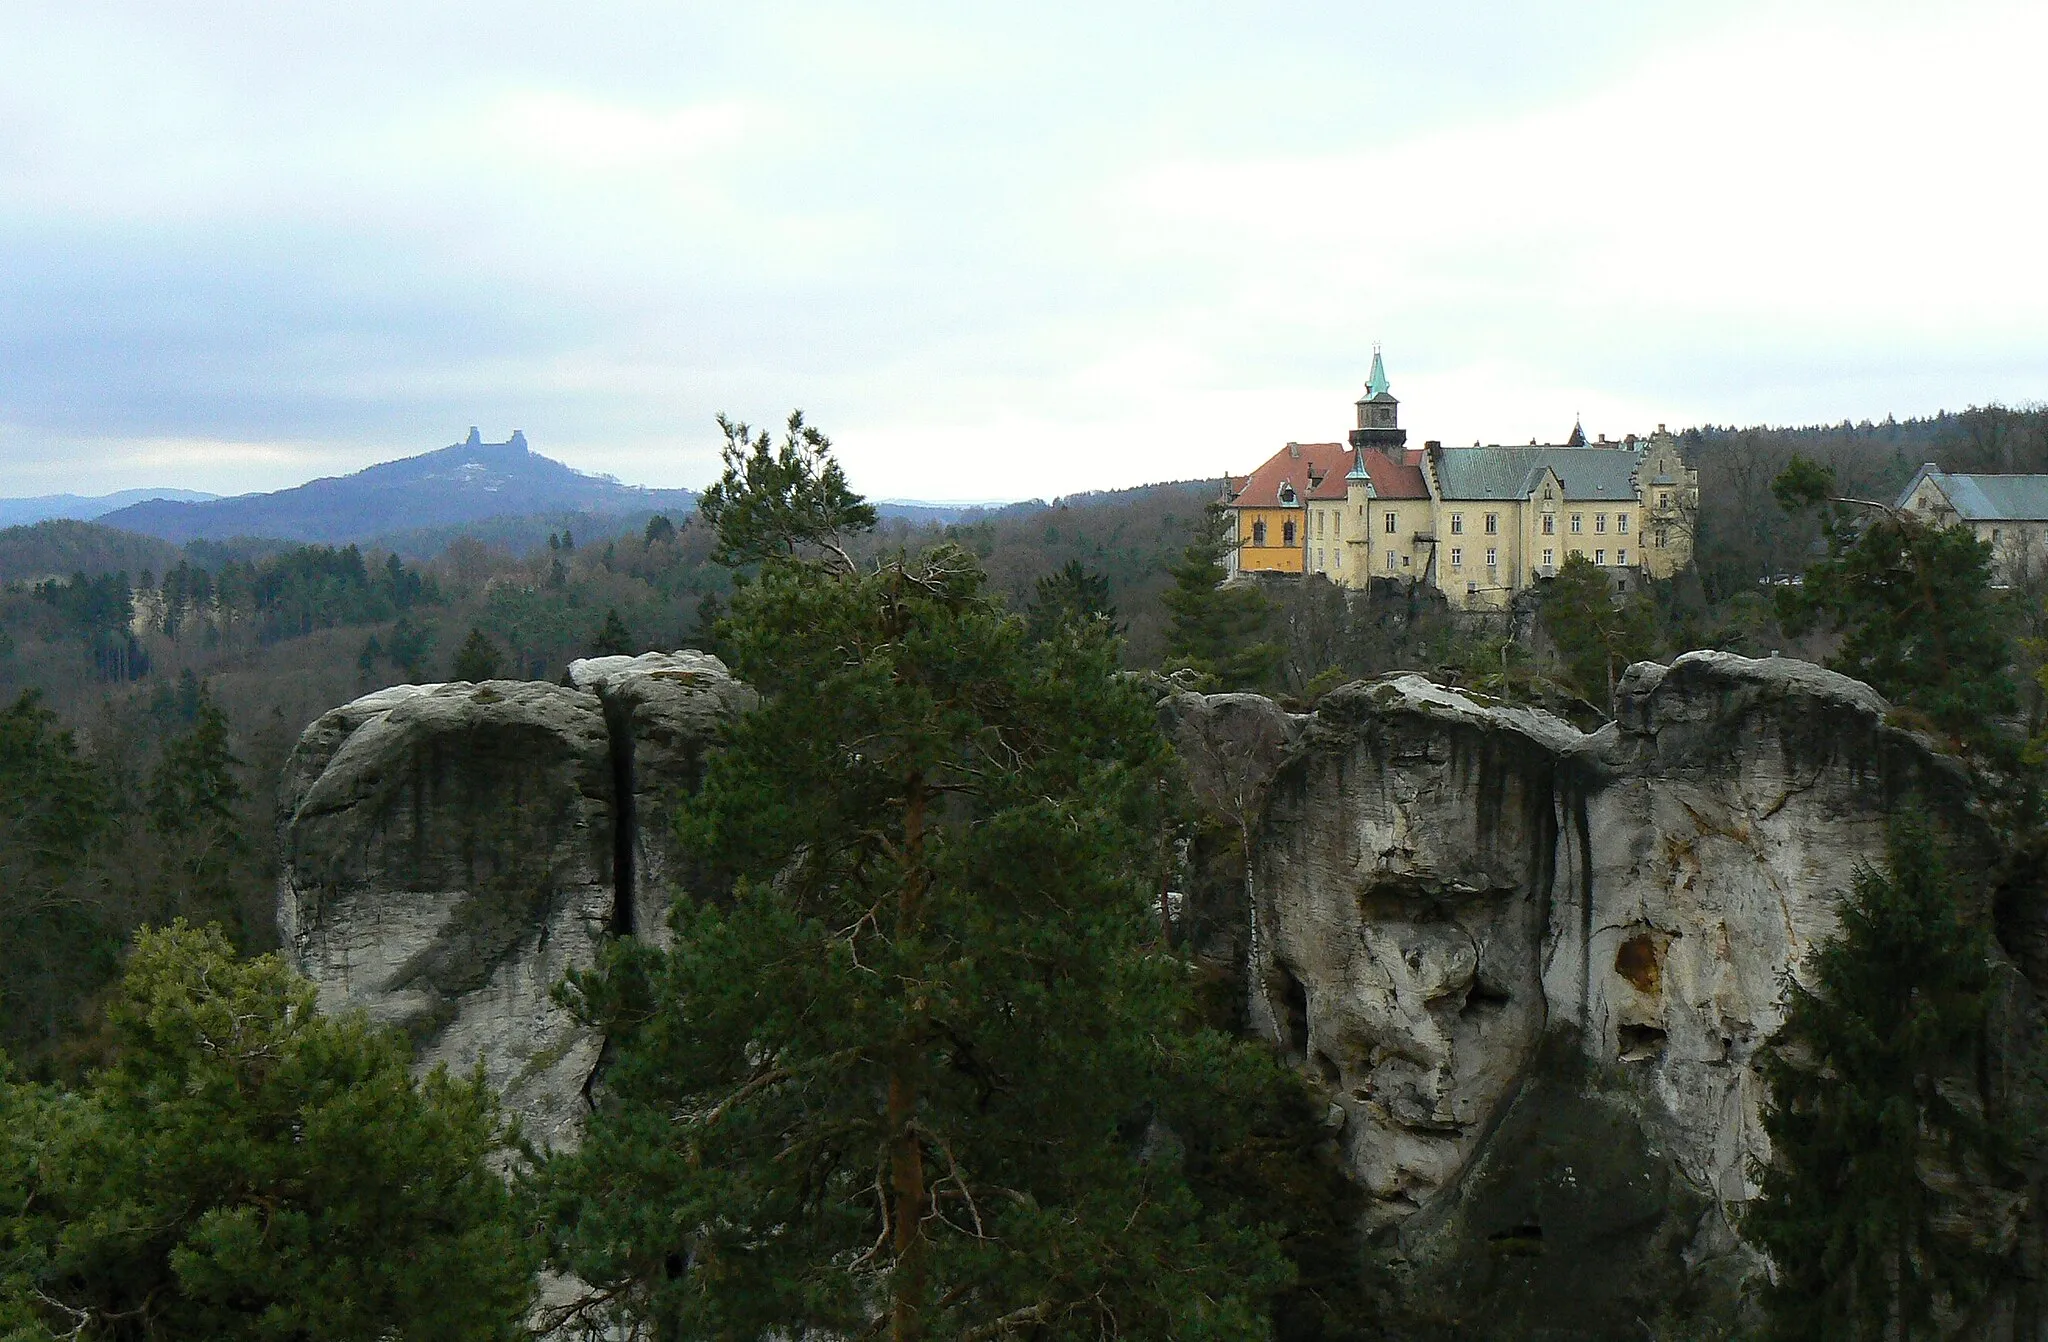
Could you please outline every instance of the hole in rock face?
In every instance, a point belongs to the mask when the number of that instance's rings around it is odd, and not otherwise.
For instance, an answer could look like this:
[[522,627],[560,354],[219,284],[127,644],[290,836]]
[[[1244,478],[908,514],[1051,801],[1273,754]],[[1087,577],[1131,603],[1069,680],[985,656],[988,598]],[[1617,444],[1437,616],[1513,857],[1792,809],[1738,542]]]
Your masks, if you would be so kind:
[[1306,1057],[1308,1050],[1308,1003],[1305,985],[1284,966],[1276,966],[1281,978],[1281,999],[1282,1019],[1279,1023],[1285,1046],[1290,1054],[1299,1057]]
[[1508,991],[1482,977],[1474,980],[1459,1014],[1466,1016],[1481,1016],[1505,1010],[1512,1001],[1512,996]]
[[1663,1053],[1667,1040],[1666,1030],[1648,1025],[1621,1025],[1618,1031],[1619,1059],[1624,1062],[1642,1061],[1655,1059]]
[[1312,1065],[1319,1080],[1326,1086],[1335,1087],[1341,1083],[1341,1070],[1333,1060],[1320,1049],[1315,1049],[1311,1056]]
[[1614,969],[1641,993],[1655,995],[1661,986],[1661,952],[1654,938],[1647,934],[1638,934],[1623,941],[1617,949]]

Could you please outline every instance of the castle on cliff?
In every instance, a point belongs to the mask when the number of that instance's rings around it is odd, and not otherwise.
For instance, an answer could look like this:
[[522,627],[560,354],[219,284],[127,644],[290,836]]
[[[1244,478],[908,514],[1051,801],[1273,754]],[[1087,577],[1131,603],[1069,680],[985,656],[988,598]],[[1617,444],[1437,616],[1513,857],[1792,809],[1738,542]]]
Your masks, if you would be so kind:
[[1518,592],[1555,574],[1567,555],[1582,554],[1626,589],[1638,581],[1665,578],[1690,564],[1698,494],[1697,471],[1685,465],[1675,436],[1660,425],[1653,435],[1588,443],[1581,427],[1559,445],[1446,447],[1434,440],[1410,449],[1377,347],[1364,394],[1355,404],[1356,424],[1344,442],[1288,443],[1249,475],[1228,481],[1231,574],[1320,575],[1341,586],[1359,588],[1376,579],[1426,583],[1441,589],[1455,610],[1504,610]]

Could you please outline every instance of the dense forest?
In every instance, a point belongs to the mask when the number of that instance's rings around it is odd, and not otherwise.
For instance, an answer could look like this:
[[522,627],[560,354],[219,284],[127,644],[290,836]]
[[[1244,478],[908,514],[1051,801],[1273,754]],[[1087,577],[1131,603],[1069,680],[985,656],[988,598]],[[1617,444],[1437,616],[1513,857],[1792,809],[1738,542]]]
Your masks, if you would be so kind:
[[[1298,1141],[1303,1115],[1253,1112],[1288,1092],[1266,1064],[1187,1024],[1197,1008],[1118,910],[1130,875],[1108,855],[1156,827],[1158,741],[1124,669],[1174,670],[1210,687],[1266,691],[1299,708],[1344,681],[1404,668],[1597,723],[1628,663],[1699,647],[1815,656],[1862,677],[1993,778],[2016,817],[2037,812],[2044,593],[1995,589],[1976,542],[1859,512],[1856,500],[1891,498],[1923,460],[1952,469],[2048,470],[2048,411],[1987,408],[1922,420],[1795,429],[1693,429],[1683,437],[1701,484],[1694,570],[1618,600],[1592,566],[1577,562],[1505,622],[1454,618],[1429,592],[1387,582],[1350,596],[1322,581],[1225,586],[1217,482],[1191,482],[993,510],[948,523],[874,517],[812,437],[785,443],[788,488],[818,497],[771,526],[745,511],[765,487],[742,473],[744,442],[693,516],[650,516],[611,534],[563,524],[529,550],[461,535],[428,552],[250,542],[171,546],[72,521],[0,532],[0,947],[0,1045],[19,1078],[87,1088],[106,1112],[150,1113],[140,1057],[182,1075],[229,1064],[178,1055],[164,1021],[206,1011],[228,982],[286,1046],[403,1085],[395,1045],[366,1036],[300,1037],[290,979],[254,955],[275,948],[272,783],[306,722],[358,693],[410,680],[560,677],[577,656],[696,646],[725,656],[780,708],[745,725],[759,749],[715,778],[701,826],[735,903],[708,911],[675,950],[617,963],[570,987],[578,1009],[619,1039],[618,1127],[598,1126],[590,1157],[549,1167],[535,1195],[625,1243],[644,1231],[607,1182],[665,1152],[643,1148],[646,1115],[675,1111],[677,1078],[697,1069],[751,1104],[755,1092],[687,1038],[645,1025],[671,1011],[747,1056],[751,1006],[707,987],[750,957],[771,977],[812,926],[778,903],[788,892],[746,878],[856,840],[817,827],[855,823],[786,800],[874,787],[910,812],[892,848],[922,842],[926,765],[839,779],[825,757],[777,751],[825,719],[824,687],[838,682],[877,733],[901,730],[920,694],[999,717],[986,729],[1036,743],[1003,787],[980,781],[945,805],[986,808],[987,831],[960,829],[961,861],[998,873],[1028,916],[1044,804],[1084,814],[1105,847],[1069,852],[1075,923],[1052,950],[1131,991],[1070,1055],[1055,1023],[1103,1009],[1087,992],[1041,1001],[1046,1064],[1004,1083],[1051,1092],[1094,1078],[1074,1121],[1104,1129],[1177,1086],[1210,1087],[1243,1109],[1173,1120],[1219,1144]],[[1217,1312],[1205,1317],[1184,1298],[1105,1279],[1085,1313],[1112,1299],[1154,1336],[1255,1336],[1273,1299],[1316,1316],[1292,1337],[1352,1336],[1286,1288],[1328,1242],[1273,1237],[1228,1164],[1138,1175],[1080,1130],[1100,1206],[1057,1163],[989,1136],[989,1155],[1074,1218],[1014,1222],[1054,1257],[1090,1242],[1113,1263],[1184,1260]],[[894,1299],[890,1336],[918,1336],[903,1313],[952,1308],[1038,1322],[1034,1277],[1005,1278],[969,1231],[938,1257],[899,1227],[929,1193],[884,1189],[883,1240],[860,1260],[896,1263],[874,1297],[821,1267],[753,1263],[744,1291],[712,1301],[669,1290],[673,1266],[574,1235],[505,1248],[506,1211],[462,1169],[443,1171],[479,1236],[461,1258],[502,1324],[539,1255],[617,1289],[616,1311],[646,1310],[718,1335],[786,1317],[829,1331],[876,1329],[874,1299]],[[473,1164],[499,1158],[488,1097],[454,1083],[393,1102],[422,1134],[441,1130]],[[730,1170],[660,1168],[765,1236],[814,1188],[752,1186],[744,1154]],[[1899,859],[1858,888],[1880,921],[1894,888],[1918,892],[1914,927],[1948,929],[1961,899],[1938,872]],[[919,690],[836,665],[833,639],[925,647]],[[817,891],[808,917],[854,917],[884,879],[862,868]],[[815,1227],[818,1263],[854,1255],[858,1218]],[[840,1031],[903,1005],[866,996],[851,975]],[[810,1040],[822,1077],[859,1051],[851,1036]],[[1981,993],[1960,933],[1939,971]],[[903,895],[904,927],[952,916],[938,892],[929,910]],[[1182,1040],[1157,1056],[1115,1055],[1125,1037]],[[1802,1244],[1801,1202],[1776,1225],[1788,1255]],[[949,759],[968,746],[938,733],[911,753]],[[118,1163],[117,1154],[74,1132],[76,1159]],[[936,858],[916,890],[940,892],[951,859]],[[854,1069],[829,1085],[846,1095],[880,1083]],[[1060,791],[1094,770],[1108,799]],[[947,1272],[982,1284],[957,1297],[941,1290]],[[963,923],[946,934],[967,943],[993,931]],[[895,1088],[916,1070],[898,1058],[884,1080]],[[1966,1010],[1946,1025],[1955,1039],[1975,1028]],[[1920,574],[1915,596],[1880,577]],[[942,627],[959,649],[915,642]],[[875,953],[923,955],[913,938]],[[719,806],[750,823],[714,824]]]

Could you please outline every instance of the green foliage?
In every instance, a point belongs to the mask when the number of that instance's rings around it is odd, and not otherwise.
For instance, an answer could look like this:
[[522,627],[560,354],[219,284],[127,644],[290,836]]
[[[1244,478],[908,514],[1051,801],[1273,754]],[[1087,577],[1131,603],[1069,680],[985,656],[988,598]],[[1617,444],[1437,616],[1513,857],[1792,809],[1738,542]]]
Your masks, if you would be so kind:
[[[620,945],[596,972],[573,976],[566,999],[612,1043],[604,1094],[579,1151],[550,1160],[540,1186],[560,1265],[613,1293],[613,1308],[662,1337],[887,1336],[900,1340],[998,1335],[1265,1337],[1259,1304],[1285,1277],[1270,1240],[1201,1202],[1172,1139],[1146,1135],[1152,1102],[1215,1077],[1244,1047],[1195,1027],[1185,967],[1147,943],[1163,749],[1148,701],[1117,674],[1114,642],[1069,630],[1037,643],[992,598],[971,554],[944,547],[862,568],[769,556],[720,628],[737,671],[762,694],[761,707],[738,722],[678,824],[704,875],[705,901],[674,909],[672,948]],[[799,510],[755,501],[729,476],[726,553],[760,556],[759,521]]]
[[1117,631],[1116,612],[1106,577],[1088,570],[1078,559],[1068,561],[1061,569],[1037,579],[1034,598],[1027,611],[1027,624],[1030,637],[1041,642],[1067,626],[1094,627],[1099,622],[1104,631],[1113,634]]
[[1174,585],[1161,598],[1171,617],[1167,638],[1168,665],[1191,667],[1216,681],[1224,690],[1250,690],[1266,687],[1277,675],[1282,656],[1282,648],[1264,638],[1270,612],[1264,596],[1251,584],[1225,586],[1228,519],[1220,503],[1209,506],[1200,532],[1171,570]]
[[1900,822],[1889,837],[1887,870],[1860,869],[1842,906],[1840,934],[1820,946],[1810,961],[1811,986],[1790,980],[1784,1030],[1759,1061],[1771,1097],[1763,1118],[1774,1161],[1759,1171],[1762,1191],[1744,1221],[1745,1234],[1769,1253],[1777,1271],[1766,1298],[1775,1339],[1933,1339],[1936,1311],[1967,1309],[1999,1273],[1997,1186],[2011,1177],[2015,1141],[2008,1121],[1988,1112],[1981,1089],[1991,977],[1989,936],[1946,869],[1934,836],[1917,822]]
[[1808,567],[1803,587],[1779,589],[1780,618],[1795,632],[1824,619],[1842,638],[1828,666],[1864,681],[1895,702],[1914,707],[1959,739],[1988,743],[1995,738],[1995,718],[2016,712],[2019,697],[2007,669],[2012,659],[2009,616],[1991,589],[1991,549],[1962,527],[1934,527],[1892,509],[1854,509],[1832,495],[1833,477],[1826,469],[1796,457],[1773,487],[1786,505],[1818,512],[1828,554]]
[[615,607],[607,609],[604,621],[594,635],[589,648],[589,655],[595,657],[618,655],[629,655],[639,650],[630,631]]
[[830,439],[804,423],[801,411],[791,411],[781,447],[773,447],[767,430],[754,434],[747,424],[717,418],[725,439],[722,477],[699,498],[699,512],[719,537],[714,559],[734,567],[778,556],[793,556],[808,548],[835,546],[847,535],[875,528],[876,510],[848,487],[842,467],[829,455]]
[[116,941],[105,912],[83,896],[74,872],[83,855],[100,843],[114,825],[117,797],[34,693],[25,692],[0,714],[0,1046],[17,1054],[43,1051],[70,1023],[68,1006],[107,973]]
[[480,682],[499,678],[502,673],[502,655],[496,643],[478,627],[472,627],[464,642],[458,650],[451,669],[451,678],[457,681]]
[[1620,672],[1632,662],[1655,656],[1656,648],[1656,622],[1654,610],[1641,594],[1617,597],[1608,574],[1580,553],[1569,554],[1544,594],[1539,617],[1565,666],[1567,679],[1578,692],[1611,710],[1615,684]]
[[656,514],[647,521],[643,535],[644,542],[650,546],[675,540],[676,528],[669,518],[664,515]]
[[0,1083],[0,1277],[0,1323],[32,1325],[21,1335],[99,1339],[508,1339],[522,1336],[533,1258],[518,1229],[509,1192],[490,1164],[506,1150],[494,1099],[480,1079],[454,1081],[441,1071],[414,1083],[405,1040],[355,1017],[329,1021],[315,1012],[313,989],[273,956],[238,963],[221,935],[180,926],[142,935],[111,1013],[118,1057],[79,1094],[63,1095]]
[[402,616],[395,622],[385,647],[385,654],[409,681],[417,681],[423,678],[427,660],[434,642],[433,631],[412,621],[409,617]]

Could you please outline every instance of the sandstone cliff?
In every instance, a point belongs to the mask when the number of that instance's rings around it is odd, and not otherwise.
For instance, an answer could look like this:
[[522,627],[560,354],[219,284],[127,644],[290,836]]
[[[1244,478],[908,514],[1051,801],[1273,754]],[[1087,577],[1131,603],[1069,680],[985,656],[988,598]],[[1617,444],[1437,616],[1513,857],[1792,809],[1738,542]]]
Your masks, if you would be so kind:
[[[1857,864],[1880,859],[1887,819],[1904,807],[1923,812],[1991,867],[1998,849],[1967,772],[1933,742],[1897,726],[1869,687],[1803,663],[1698,653],[1628,671],[1614,723],[1588,734],[1557,718],[1400,676],[1332,692],[1312,715],[1292,715],[1259,696],[1168,693],[1161,705],[1194,796],[1245,861],[1220,887],[1190,890],[1182,930],[1241,971],[1248,1024],[1288,1053],[1327,1094],[1344,1165],[1368,1193],[1369,1268],[1413,1337],[1716,1337],[1761,1265],[1735,1232],[1763,1148],[1754,1053],[1781,1023],[1781,982],[1835,926],[1835,905]],[[692,881],[659,816],[695,786],[720,724],[751,701],[714,658],[682,652],[577,662],[564,686],[508,682],[397,688],[337,708],[307,729],[283,780],[280,917],[290,951],[329,1007],[358,1006],[414,1032],[423,1063],[482,1064],[536,1139],[574,1141],[601,1046],[549,1000],[563,972],[592,963],[606,935],[659,936],[662,912]],[[2039,892],[2001,901],[2001,929],[2023,965],[2048,964]],[[2031,986],[2016,970],[2008,1026],[2014,1040],[2039,1039]]]
[[694,788],[719,723],[750,700],[716,658],[687,652],[597,659],[572,664],[568,686],[510,681],[396,687],[333,710],[307,728],[286,767],[279,800],[282,854],[278,918],[288,954],[319,987],[323,1009],[356,1007],[414,1034],[423,1065],[482,1066],[533,1139],[552,1145],[575,1140],[602,1041],[576,1025],[549,997],[566,971],[591,966],[606,935],[659,931],[663,911],[687,882],[660,822],[662,798]]
[[1753,1052],[1781,1024],[1781,981],[1835,925],[1834,908],[1856,865],[1881,860],[1886,819],[1901,806],[1922,810],[1977,852],[1992,848],[1966,771],[1929,741],[1887,723],[1887,705],[1865,685],[1804,663],[1694,652],[1668,666],[1637,664],[1620,687],[1618,721],[1589,735],[1540,712],[1480,700],[1408,675],[1337,690],[1304,718],[1234,696],[1175,695],[1163,706],[1202,800],[1249,839],[1251,911],[1244,939],[1249,1019],[1318,1080],[1340,1112],[1343,1156],[1372,1199],[1368,1220],[1381,1263],[1449,1330],[1479,1317],[1515,1337],[1513,1321],[1578,1320],[1584,1336],[1604,1336],[1604,1322],[1731,1307],[1740,1280],[1759,1266],[1733,1232],[1739,1206],[1754,1193],[1751,1162],[1766,1157]]

